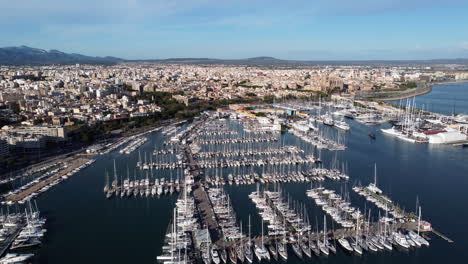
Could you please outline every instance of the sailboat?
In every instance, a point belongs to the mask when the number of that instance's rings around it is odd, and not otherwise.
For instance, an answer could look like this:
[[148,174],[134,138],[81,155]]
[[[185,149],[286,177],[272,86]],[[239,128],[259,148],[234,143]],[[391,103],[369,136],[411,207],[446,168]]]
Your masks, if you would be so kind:
[[313,252],[315,256],[319,256],[320,254],[320,250],[315,242],[313,242],[310,238],[309,241],[309,246],[312,251]]
[[[326,244],[326,245],[330,252],[333,252],[331,253],[336,254],[336,248],[335,244],[330,243],[326,237],[325,236],[324,240]],[[324,224],[325,234],[327,234],[326,227],[326,217],[324,214]]]
[[240,224],[240,236],[241,236],[240,240],[240,244],[236,249],[237,257],[241,263],[243,263],[245,259],[244,249],[243,247],[243,243],[242,226],[242,221]]
[[349,252],[349,253],[353,252],[353,248],[351,246],[349,242],[346,238],[342,237],[339,239],[338,240],[339,244],[347,251],[345,252]]
[[285,217],[284,219],[284,228],[285,230],[283,235],[283,239],[277,242],[277,247],[278,255],[285,261],[287,261],[288,257],[287,251],[287,247],[286,242],[287,242],[286,237],[286,228]]
[[378,248],[373,242],[369,233],[370,225],[371,211],[369,208],[369,215],[367,221],[368,221],[366,227],[367,225],[367,230],[365,238],[365,244],[367,245],[368,249],[369,250],[373,252],[377,252],[379,250]]
[[[223,241],[223,246],[222,248],[218,250],[220,258],[223,263],[227,264],[227,257],[226,248],[224,244],[224,238]],[[184,191],[185,197],[187,193],[186,189],[186,186],[185,186]]]
[[130,197],[132,193],[131,188],[132,190],[132,186],[131,182],[132,183],[130,179],[130,175],[128,165],[127,167],[127,177],[125,181],[124,179],[124,187],[126,191],[126,196],[129,197]]
[[[109,199],[112,197],[113,193],[112,187],[111,189],[109,186],[105,189],[107,189],[106,198]],[[106,179],[109,179],[109,176],[107,170],[106,171]]]
[[251,241],[251,235],[250,214],[249,217],[249,232],[247,244],[244,248],[244,255],[246,260],[250,263],[254,262],[253,261],[253,255]]
[[220,264],[220,258],[218,254],[218,251],[214,248],[216,247],[211,247],[210,253],[211,255],[212,260],[214,263],[215,264]]
[[[311,258],[312,252],[311,254],[311,249],[309,243],[309,239],[308,239],[305,241],[304,242],[301,235],[298,242],[299,242],[303,252],[307,257]],[[306,216],[307,214],[304,207],[304,215]]]
[[429,246],[429,242],[424,238],[420,235],[420,225],[421,217],[421,207],[419,207],[418,218],[418,222],[417,233],[416,233],[413,231],[409,231],[408,234],[410,238],[414,241],[414,243],[421,245]]
[[116,196],[119,196],[120,192],[120,189],[118,185],[118,178],[116,170],[115,158],[114,160],[114,179],[112,183],[112,188],[115,190]]
[[358,255],[362,255],[362,249],[359,242],[359,225],[360,227],[359,220],[359,215],[357,219],[356,229],[356,233],[354,243],[352,243],[353,251]]
[[35,255],[33,254],[23,254],[9,253],[4,256],[5,257],[0,258],[0,263],[6,263],[4,264],[15,263],[25,263],[23,262],[33,257]]
[[202,259],[204,263],[205,264],[211,264],[210,247],[210,241],[211,243],[209,236],[209,232],[207,228],[206,231],[206,249],[202,251]]
[[377,171],[376,164],[375,162],[374,171],[374,182],[369,184],[369,186],[367,188],[371,191],[377,194],[381,194],[382,192],[382,190],[377,187]]
[[227,263],[227,254],[225,248],[223,248],[219,250],[219,253],[221,254],[219,254],[221,259],[223,263]]
[[119,188],[121,188],[120,197],[122,198],[124,197],[126,193],[126,189],[124,187],[126,186],[122,183],[124,182],[122,179],[122,175],[119,177],[121,177],[120,181],[122,184],[123,185]]
[[263,259],[270,261],[270,255],[264,244],[263,229],[264,228],[263,219],[262,220],[262,229],[261,242],[260,246],[257,242],[254,246],[254,250],[255,254],[259,261],[260,261]]
[[320,250],[324,255],[328,256],[329,254],[329,249],[327,245],[326,234],[326,223],[325,214],[324,216],[324,222],[323,241],[317,240],[317,243]]
[[[386,228],[387,223],[385,220],[384,225],[384,229],[383,234],[381,234],[379,241],[380,244],[384,246],[384,248],[391,251],[393,248],[391,243],[389,237],[387,237],[387,233]],[[385,209],[386,213],[388,212],[386,207]]]
[[134,174],[134,186],[133,193],[134,197],[137,197],[139,193],[139,182],[136,177],[137,177],[136,174],[137,174],[135,169]]
[[300,241],[303,252],[307,257],[311,258],[311,250],[309,241],[303,242],[305,241]]
[[278,260],[278,252],[277,243],[275,240],[273,244],[272,242],[268,247],[270,253],[273,258],[273,259]]
[[105,174],[105,185],[103,190],[105,194],[106,193],[108,192],[110,187],[109,186],[109,177],[107,171],[106,169]]
[[303,255],[300,243],[300,238],[296,243],[292,243],[292,248],[297,257],[302,259]]

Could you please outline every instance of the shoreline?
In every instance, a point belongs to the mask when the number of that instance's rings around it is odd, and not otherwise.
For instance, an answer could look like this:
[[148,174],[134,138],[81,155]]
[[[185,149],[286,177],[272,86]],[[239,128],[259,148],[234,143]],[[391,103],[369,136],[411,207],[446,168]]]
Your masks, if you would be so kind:
[[385,102],[399,100],[415,97],[423,95],[432,92],[432,87],[436,85],[452,84],[459,83],[468,83],[468,80],[459,80],[457,81],[448,81],[436,82],[430,83],[428,87],[423,90],[416,92],[412,94],[396,96],[388,98],[378,98],[372,100],[374,101],[381,102]]
[[418,91],[414,93],[408,94],[404,94],[392,97],[386,98],[376,98],[372,100],[378,102],[383,102],[399,100],[410,98],[426,94],[432,92],[432,85],[429,85],[428,87],[420,91]]
[[446,81],[436,82],[431,83],[431,86],[434,85],[451,84],[460,83],[468,83],[468,80],[454,80],[450,81]]

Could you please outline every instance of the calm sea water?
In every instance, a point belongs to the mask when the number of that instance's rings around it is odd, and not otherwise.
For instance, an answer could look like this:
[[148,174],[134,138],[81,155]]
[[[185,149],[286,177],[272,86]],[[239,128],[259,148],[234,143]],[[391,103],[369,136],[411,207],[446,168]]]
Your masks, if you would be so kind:
[[[366,184],[373,180],[374,163],[377,163],[379,185],[393,200],[408,210],[414,210],[417,195],[423,208],[423,218],[431,222],[435,228],[454,240],[453,244],[432,236],[431,246],[404,252],[395,251],[386,253],[366,254],[362,257],[350,256],[341,252],[335,256],[316,258],[312,260],[324,263],[447,263],[464,262],[468,257],[467,244],[468,230],[468,200],[466,195],[468,186],[468,149],[445,146],[437,146],[410,144],[382,134],[378,127],[368,127],[352,121],[348,121],[352,127],[347,136],[348,149],[337,154],[323,151],[322,157],[326,165],[334,158],[347,162],[351,178],[347,186],[349,190],[355,182]],[[105,169],[111,170],[115,158],[119,174],[127,175],[127,164],[132,175],[138,158],[138,151],[126,156],[114,152],[97,158],[95,163],[38,198],[38,205],[48,220],[46,227],[48,229],[43,246],[35,251],[34,263],[60,264],[105,263],[121,264],[128,263],[156,263],[156,256],[160,254],[164,235],[168,225],[176,197],[116,199],[106,200],[103,194],[104,176]],[[246,196],[256,188],[252,186],[226,186],[238,218],[242,222],[246,233],[249,214],[251,217],[253,235],[261,233],[260,220],[253,203]],[[317,217],[321,229],[323,214],[305,194],[310,184],[291,183],[283,186],[293,199],[300,201],[307,206],[310,219],[314,223]],[[161,145],[163,141],[162,137],[158,132],[148,136],[150,140],[142,146],[141,151],[151,152],[155,145]],[[351,191],[352,203],[362,208],[370,206],[362,199]],[[282,139],[285,144],[300,144],[300,140],[287,133],[282,135]],[[326,186],[339,190],[345,187],[340,183],[327,183]],[[288,263],[311,262],[296,259],[291,251]],[[367,136],[371,131],[375,131],[377,139],[373,141]],[[158,172],[154,177],[170,177],[167,172]]]
[[[427,110],[433,112],[449,115],[456,114],[468,114],[468,82],[463,82],[459,83],[450,83],[446,84],[434,85],[432,92],[427,94],[416,97],[417,108]],[[400,104],[400,101],[391,101],[390,103],[396,104]],[[406,100],[402,100],[402,105],[406,105]]]

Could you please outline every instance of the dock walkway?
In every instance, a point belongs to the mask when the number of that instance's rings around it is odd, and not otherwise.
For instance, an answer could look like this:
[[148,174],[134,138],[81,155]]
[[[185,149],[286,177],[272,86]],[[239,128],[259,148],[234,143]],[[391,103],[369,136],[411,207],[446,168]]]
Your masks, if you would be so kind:
[[433,233],[439,237],[445,240],[449,243],[453,243],[455,242],[446,236],[437,231],[438,230],[433,229],[432,232]]
[[89,158],[84,158],[82,157],[78,158],[72,157],[74,158],[68,158],[64,161],[68,166],[54,175],[43,180],[37,183],[25,190],[17,194],[10,195],[5,199],[8,201],[17,202],[27,197],[33,193],[38,191],[47,185],[51,183],[72,171],[90,160]]

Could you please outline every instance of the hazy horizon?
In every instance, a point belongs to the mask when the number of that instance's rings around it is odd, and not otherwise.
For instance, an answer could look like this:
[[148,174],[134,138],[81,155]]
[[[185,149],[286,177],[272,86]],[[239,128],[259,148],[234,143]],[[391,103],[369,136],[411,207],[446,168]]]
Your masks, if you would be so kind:
[[130,60],[137,59],[198,58],[239,59],[266,56],[288,60],[416,60],[468,58],[468,16],[468,2],[459,0],[437,1],[411,0],[384,0],[380,1],[360,0],[351,2],[343,0],[317,1],[294,0],[289,2],[260,0],[254,1],[176,0],[172,1],[126,0],[103,0],[96,3],[90,0],[69,3],[56,0],[33,0],[25,2],[2,1],[2,13],[0,24],[3,33],[0,42],[1,47],[24,45],[47,50],[54,49],[69,53],[77,53],[92,56],[112,56]]

